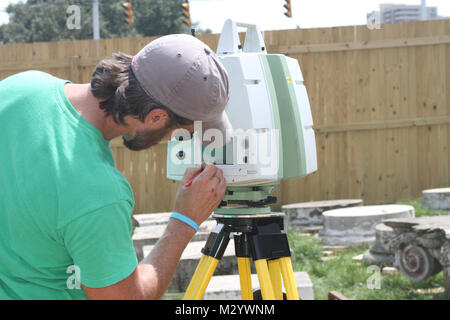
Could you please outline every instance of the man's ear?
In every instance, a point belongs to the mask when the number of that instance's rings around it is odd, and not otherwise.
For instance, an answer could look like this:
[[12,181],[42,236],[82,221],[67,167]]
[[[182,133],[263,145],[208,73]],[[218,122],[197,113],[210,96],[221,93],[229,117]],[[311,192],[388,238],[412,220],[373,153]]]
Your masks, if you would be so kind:
[[163,109],[155,108],[149,112],[145,118],[144,122],[146,127],[148,128],[153,127],[151,128],[156,128],[165,127],[170,119],[167,111]]

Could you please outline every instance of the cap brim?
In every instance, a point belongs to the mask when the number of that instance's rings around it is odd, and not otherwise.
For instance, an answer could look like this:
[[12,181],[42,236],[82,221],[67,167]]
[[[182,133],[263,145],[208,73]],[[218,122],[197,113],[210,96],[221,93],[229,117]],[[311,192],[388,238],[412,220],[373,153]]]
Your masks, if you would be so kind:
[[[225,112],[223,112],[222,116],[219,120],[203,122],[202,124],[203,134],[203,139],[202,141],[203,145],[209,145],[214,140],[214,147],[219,147],[223,146],[227,144],[231,141],[231,137],[233,130],[233,128]],[[211,129],[214,129],[218,131],[213,130],[206,132]]]

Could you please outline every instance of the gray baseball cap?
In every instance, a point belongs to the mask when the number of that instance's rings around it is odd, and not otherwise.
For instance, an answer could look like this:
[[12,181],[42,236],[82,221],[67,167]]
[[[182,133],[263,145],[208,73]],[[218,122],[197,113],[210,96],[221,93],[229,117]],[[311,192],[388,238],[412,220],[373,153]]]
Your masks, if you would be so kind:
[[202,131],[213,128],[221,130],[226,143],[230,140],[227,134],[227,130],[233,130],[224,110],[230,96],[229,80],[226,70],[216,55],[208,46],[198,39],[190,35],[184,34],[175,34],[161,37],[149,43],[132,58],[132,70],[140,84],[149,96],[178,115],[194,121],[202,120]]

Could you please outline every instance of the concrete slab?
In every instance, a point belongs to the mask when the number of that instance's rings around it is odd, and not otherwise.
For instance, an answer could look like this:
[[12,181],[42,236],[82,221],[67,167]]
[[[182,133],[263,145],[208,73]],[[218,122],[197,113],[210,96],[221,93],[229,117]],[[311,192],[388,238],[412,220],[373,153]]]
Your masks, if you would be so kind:
[[450,187],[448,188],[443,188],[423,190],[422,193],[423,206],[431,209],[440,210],[450,210]]
[[137,222],[138,223],[138,227],[141,227],[151,225],[163,225],[168,223],[169,219],[170,216],[172,212],[163,212],[161,213],[150,213],[138,214],[134,214],[133,217]]
[[[143,251],[143,247],[146,246],[155,244],[163,234],[166,228],[167,224],[158,224],[154,225],[147,225],[135,228],[132,238],[138,261],[140,261],[144,258]],[[214,229],[216,225],[216,221],[211,220],[207,220],[200,225],[199,229],[193,237],[192,241],[206,241],[209,235]]]
[[324,221],[324,228],[319,234],[320,239],[327,245],[343,245],[348,246],[374,242],[375,240],[375,229],[376,225],[388,219],[395,218],[413,218],[415,215],[414,207],[407,205],[374,205],[372,206],[363,206],[330,210],[323,213]]
[[[323,226],[323,212],[334,209],[358,206],[363,206],[363,200],[359,199],[339,199],[337,200],[329,200],[323,201],[305,202],[283,205],[282,210],[285,214],[285,229],[288,230],[292,229],[303,230],[315,230],[313,229],[307,229],[316,226]],[[320,229],[314,231],[320,231]]]
[[[204,300],[241,300],[240,284],[239,275],[224,275],[222,276],[213,276],[205,292]],[[294,272],[295,281],[299,294],[301,300],[314,300],[314,294],[313,285],[311,280],[306,272]],[[258,278],[256,274],[252,274],[252,287],[254,291],[260,288]]]
[[415,218],[393,219],[386,220],[384,223],[386,225],[397,230],[404,230],[416,232],[418,236],[419,234],[437,232],[445,239],[450,240],[450,215],[444,215],[440,216],[427,216]]

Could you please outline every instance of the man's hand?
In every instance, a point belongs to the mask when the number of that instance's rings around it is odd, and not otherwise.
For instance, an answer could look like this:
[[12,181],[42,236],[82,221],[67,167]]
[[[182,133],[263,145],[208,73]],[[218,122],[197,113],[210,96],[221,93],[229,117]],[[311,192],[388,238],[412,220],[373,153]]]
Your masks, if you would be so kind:
[[216,167],[215,165],[203,163],[201,167],[203,170],[193,181],[189,187],[185,187],[186,184],[201,168],[191,168],[187,169],[178,189],[175,202],[174,211],[182,214],[192,219],[199,225],[208,218],[213,211],[220,203],[225,193],[226,189],[225,179],[222,170]]

